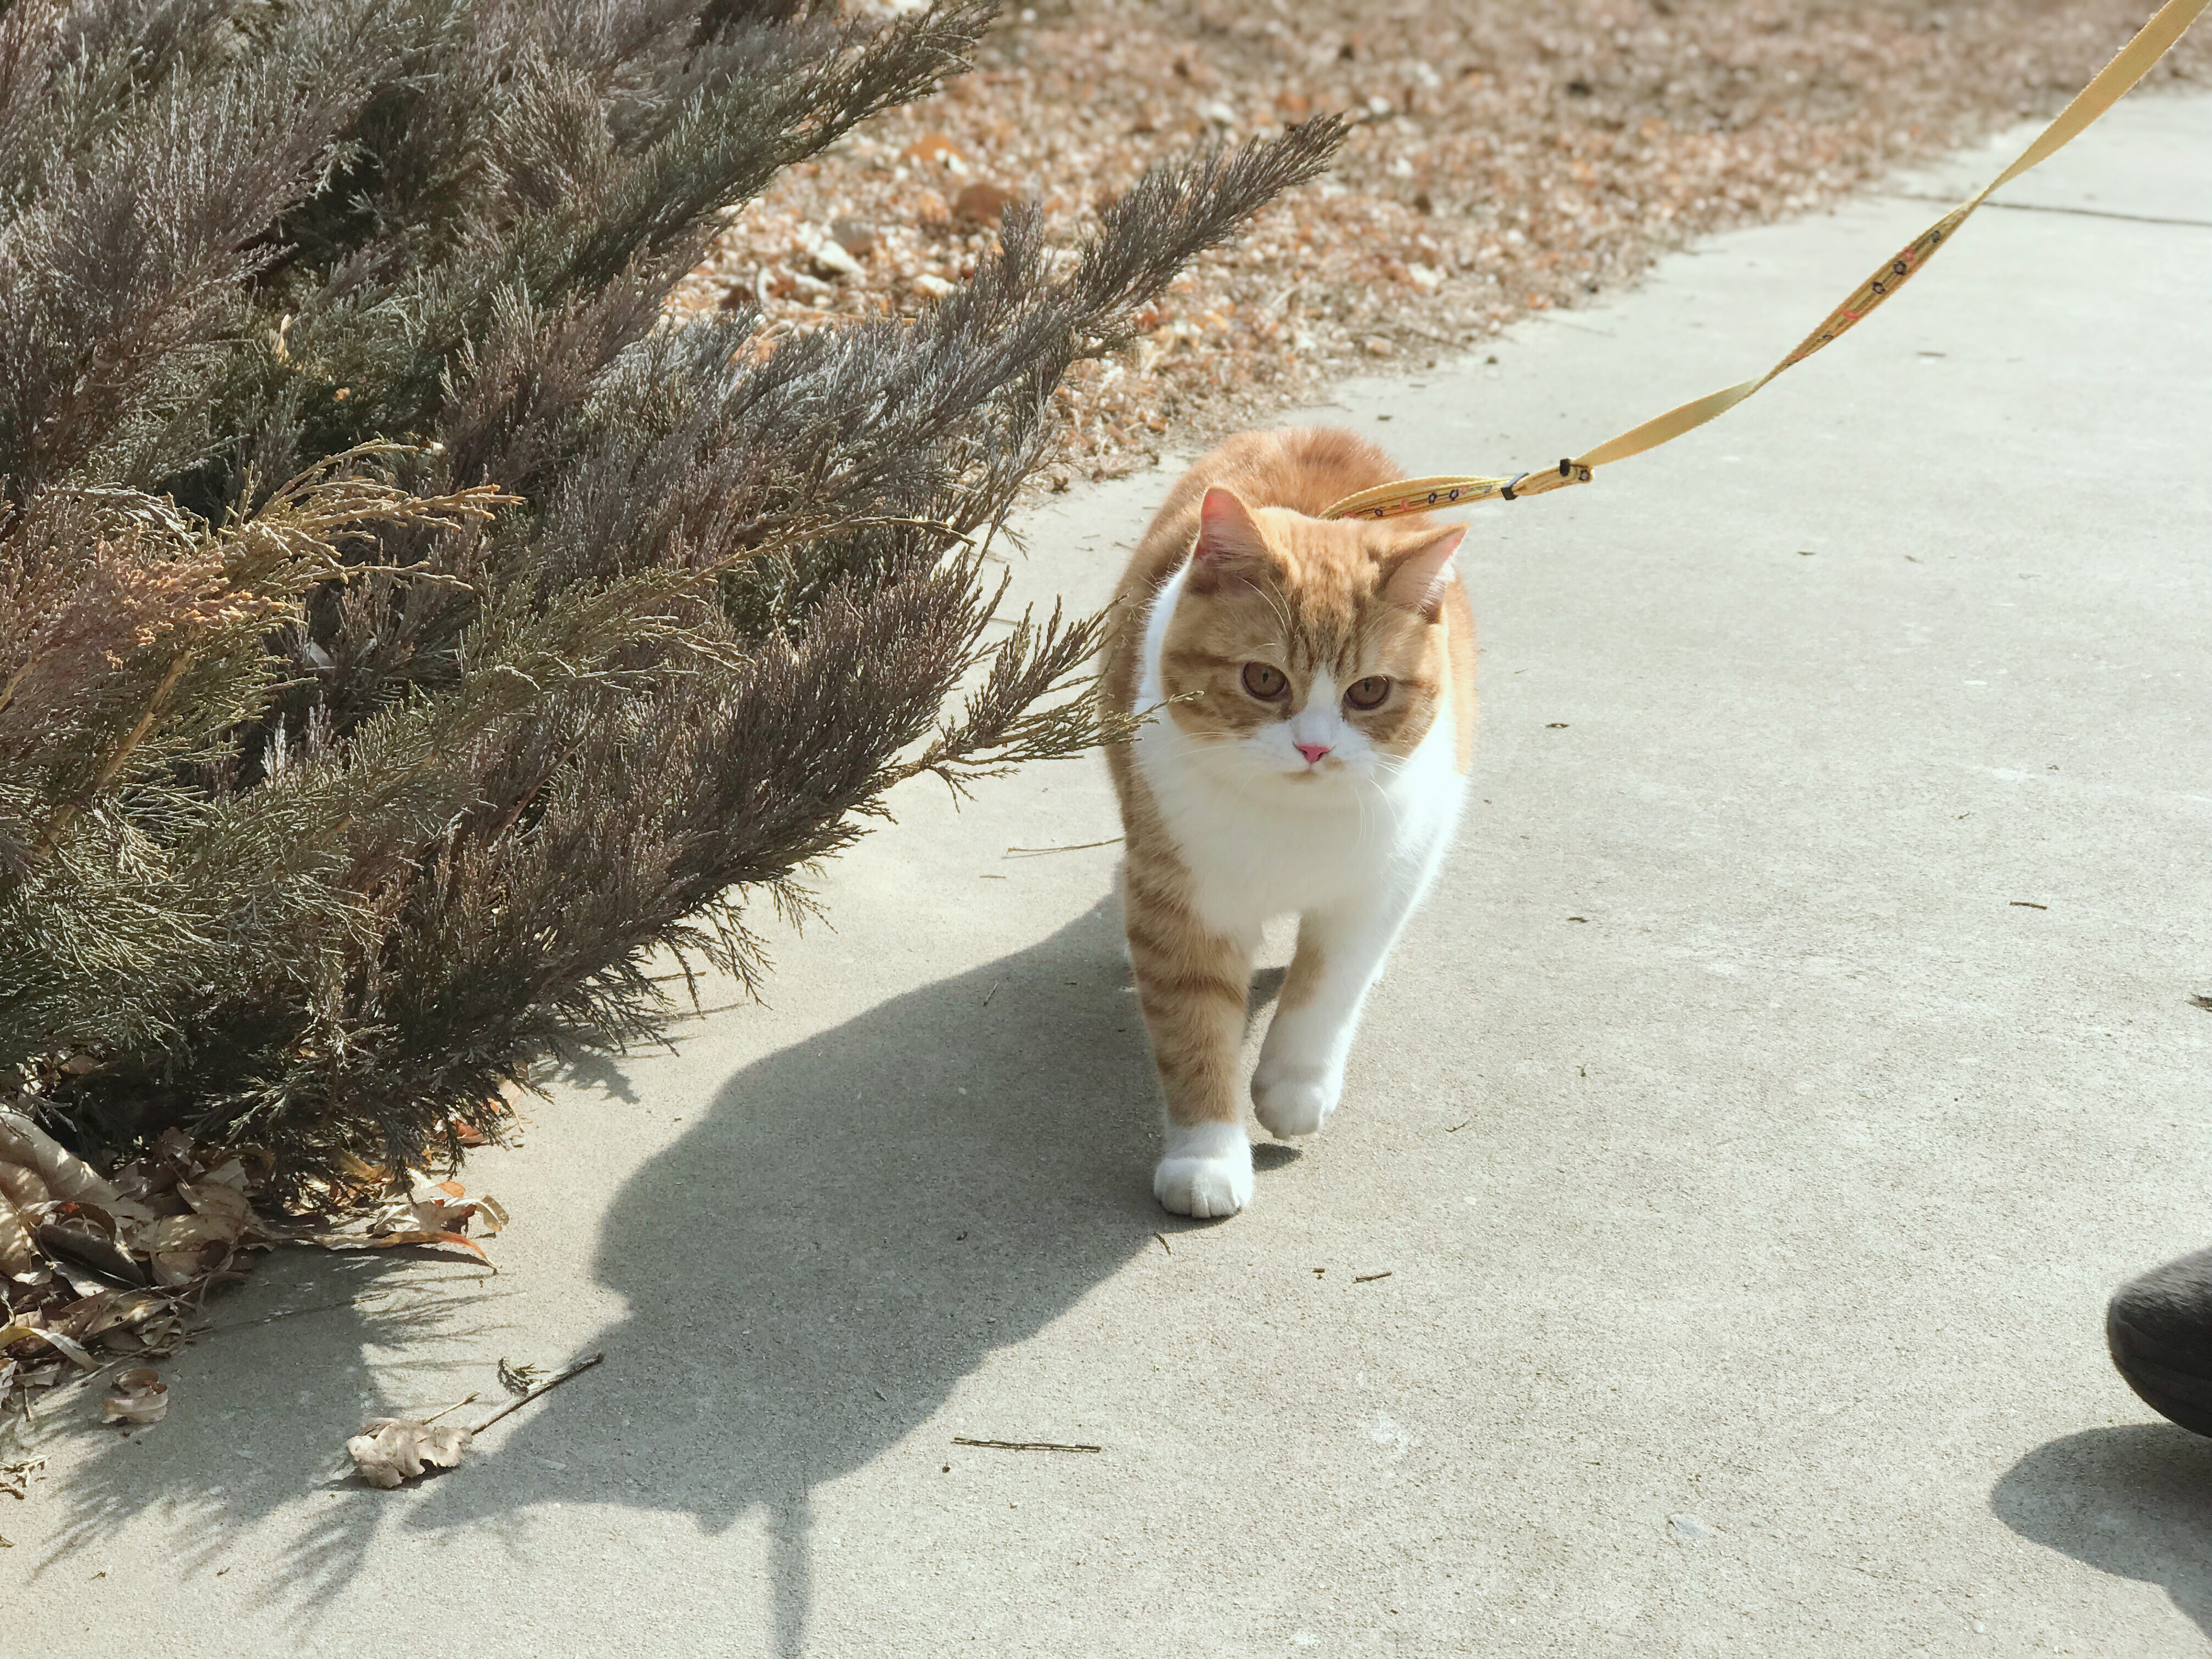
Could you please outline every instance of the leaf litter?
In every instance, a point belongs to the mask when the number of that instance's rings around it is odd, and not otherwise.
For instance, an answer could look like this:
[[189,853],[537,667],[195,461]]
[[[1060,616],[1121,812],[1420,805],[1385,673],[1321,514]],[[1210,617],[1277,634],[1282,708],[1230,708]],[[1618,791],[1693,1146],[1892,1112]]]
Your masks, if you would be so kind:
[[[477,1394],[421,1419],[381,1417],[368,1419],[359,1432],[346,1442],[346,1449],[362,1478],[370,1486],[392,1490],[433,1468],[457,1468],[475,1438],[506,1416],[541,1395],[604,1361],[603,1352],[588,1356],[534,1383],[471,1430],[456,1425],[435,1428],[436,1419],[477,1399]],[[538,1367],[513,1367],[503,1357],[498,1364],[501,1382],[512,1389],[514,1378],[538,1375]]]
[[[459,1247],[488,1261],[470,1229],[496,1234],[509,1218],[497,1200],[416,1170],[349,1162],[345,1181],[311,1189],[312,1212],[285,1216],[268,1212],[270,1158],[257,1147],[200,1146],[175,1128],[106,1176],[40,1129],[29,1111],[0,1107],[0,1415],[28,1420],[34,1400],[51,1389],[124,1364],[102,1406],[105,1420],[130,1431],[162,1421],[170,1399],[167,1385],[144,1363],[174,1352],[201,1329],[204,1301],[215,1288],[242,1279],[252,1255],[289,1243],[349,1250],[416,1245]],[[0,1491],[22,1497],[21,1484],[0,1468]]]
[[133,1367],[120,1371],[114,1379],[114,1390],[103,1403],[106,1420],[133,1425],[149,1425],[161,1421],[168,1407],[167,1386],[152,1367]]

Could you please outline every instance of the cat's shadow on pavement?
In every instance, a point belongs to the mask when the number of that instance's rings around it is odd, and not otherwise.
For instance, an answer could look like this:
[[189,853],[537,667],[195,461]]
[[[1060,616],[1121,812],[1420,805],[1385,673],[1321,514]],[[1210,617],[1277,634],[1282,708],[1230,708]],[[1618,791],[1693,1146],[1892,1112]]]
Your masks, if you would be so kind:
[[2161,1585],[2182,1613],[2212,1636],[2212,1442],[2165,1422],[2095,1428],[2047,1443],[2028,1453],[2002,1477],[1991,1492],[1990,1509],[2014,1532],[2107,1573]]
[[[995,1348],[1029,1340],[1181,1221],[1158,1212],[1149,1190],[1159,1109],[1112,904],[1101,903],[1030,949],[887,1000],[839,1026],[748,1065],[719,1089],[708,1110],[614,1195],[600,1237],[595,1275],[629,1299],[629,1313],[580,1350],[606,1352],[604,1372],[547,1397],[489,1458],[438,1483],[410,1525],[437,1530],[490,1523],[531,1501],[601,1502],[688,1514],[714,1533],[761,1510],[769,1528],[775,1624],[753,1650],[798,1655],[809,1610],[806,1532],[811,1490],[889,1454],[937,1465],[957,1452],[942,1437],[898,1450]],[[742,1583],[761,1565],[750,1540],[731,1552],[732,1579]],[[650,1098],[650,1073],[633,1072],[632,1087]]]

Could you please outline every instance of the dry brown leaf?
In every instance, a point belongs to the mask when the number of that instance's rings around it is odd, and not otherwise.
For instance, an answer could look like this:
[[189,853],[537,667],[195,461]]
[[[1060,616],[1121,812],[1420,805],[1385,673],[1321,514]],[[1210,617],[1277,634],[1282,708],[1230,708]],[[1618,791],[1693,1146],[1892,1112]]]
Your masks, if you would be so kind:
[[[210,1176],[192,1183],[179,1183],[176,1190],[201,1218],[226,1224],[230,1239],[242,1237],[252,1227],[255,1219],[243,1182],[243,1170],[239,1170],[240,1181],[235,1184]],[[226,1170],[238,1169],[234,1160]]]
[[[134,1282],[144,1276],[131,1266],[129,1231],[154,1220],[153,1212],[124,1195],[19,1112],[0,1110],[0,1273],[23,1285],[45,1285],[54,1278],[47,1252],[62,1254],[98,1273]],[[69,1274],[70,1285],[83,1289],[76,1275]]]
[[218,1271],[229,1259],[236,1236],[228,1222],[196,1213],[160,1218],[150,1231],[151,1264],[157,1284],[179,1288],[206,1274]]
[[171,1309],[169,1298],[150,1290],[105,1291],[66,1306],[51,1315],[51,1324],[84,1342],[113,1334]]
[[21,1113],[0,1109],[0,1161],[28,1169],[38,1176],[52,1202],[89,1202],[110,1208],[119,1200],[119,1193],[88,1165],[55,1142]]
[[[507,1218],[495,1201],[470,1196],[461,1184],[403,1169],[396,1182],[389,1170],[349,1158],[348,1173],[370,1188],[328,1182],[329,1223],[352,1213],[345,1231],[309,1235],[273,1224],[252,1206],[270,1166],[267,1153],[255,1147],[203,1148],[173,1128],[106,1180],[43,1133],[25,1113],[0,1107],[0,1284],[21,1285],[0,1315],[0,1409],[14,1409],[41,1390],[102,1363],[95,1349],[135,1364],[173,1352],[187,1338],[186,1315],[210,1285],[237,1273],[240,1251],[264,1249],[286,1239],[345,1249],[453,1244],[489,1261],[465,1231],[473,1219],[495,1232]],[[140,1401],[121,1393],[111,1416],[120,1422],[155,1420],[159,1395]]]
[[385,1165],[371,1165],[350,1152],[340,1152],[338,1165],[347,1174],[363,1185],[381,1186],[390,1180],[390,1171]]
[[448,1243],[458,1245],[488,1261],[483,1249],[461,1231],[475,1218],[483,1217],[489,1231],[496,1233],[509,1219],[504,1208],[488,1197],[469,1198],[462,1184],[453,1180],[436,1181],[422,1172],[409,1170],[407,1193],[389,1196],[369,1218],[364,1230],[300,1235],[300,1241],[334,1249],[381,1249],[415,1244]]
[[80,1369],[88,1371],[98,1369],[100,1364],[84,1346],[67,1333],[46,1328],[33,1329],[32,1334],[52,1347]]
[[[141,1219],[121,1220],[94,1206],[65,1206],[74,1212],[34,1228],[33,1239],[49,1259],[50,1266],[63,1272],[86,1295],[93,1290],[145,1285],[149,1275],[133,1255],[133,1246],[144,1249],[143,1231],[156,1219],[149,1213]],[[109,1281],[87,1289],[82,1281],[92,1277]]]
[[30,1169],[0,1159],[0,1273],[23,1284],[44,1283],[52,1273],[33,1242],[33,1232],[45,1216],[49,1195],[43,1182]]
[[464,1224],[477,1206],[466,1200],[465,1188],[457,1181],[435,1182],[420,1172],[409,1171],[410,1187],[405,1199],[392,1199],[371,1226],[372,1232],[398,1230],[447,1231]]
[[364,1424],[360,1433],[348,1440],[346,1449],[364,1480],[380,1488],[392,1488],[423,1473],[426,1466],[453,1468],[459,1462],[471,1439],[471,1431],[456,1425],[436,1426],[409,1419],[375,1417]]
[[141,1425],[161,1422],[168,1407],[167,1386],[151,1367],[136,1367],[119,1371],[115,1379],[115,1391],[104,1401],[104,1413],[109,1422]]

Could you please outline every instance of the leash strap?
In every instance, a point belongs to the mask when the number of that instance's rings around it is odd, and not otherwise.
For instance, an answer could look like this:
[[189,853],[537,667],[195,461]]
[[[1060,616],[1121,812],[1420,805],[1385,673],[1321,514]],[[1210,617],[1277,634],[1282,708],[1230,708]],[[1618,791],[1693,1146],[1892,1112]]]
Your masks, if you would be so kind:
[[1328,507],[1319,517],[1382,519],[1498,497],[1510,501],[1591,481],[1594,469],[1655,448],[1711,421],[1844,335],[1904,287],[1994,191],[2048,158],[2104,114],[2160,60],[2212,0],[2169,0],[2008,168],[1982,190],[1943,216],[1882,264],[1792,351],[1763,374],[1680,405],[1554,466],[1508,477],[1439,477],[1397,481],[1348,495]]

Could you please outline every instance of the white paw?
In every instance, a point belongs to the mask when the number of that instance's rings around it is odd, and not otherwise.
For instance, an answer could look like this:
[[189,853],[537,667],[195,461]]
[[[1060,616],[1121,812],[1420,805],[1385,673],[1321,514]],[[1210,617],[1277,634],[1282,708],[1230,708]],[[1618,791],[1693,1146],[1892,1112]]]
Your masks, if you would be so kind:
[[1272,1069],[1263,1063],[1252,1078],[1251,1094],[1257,1118],[1270,1133],[1280,1139],[1316,1133],[1337,1105],[1341,1090],[1341,1079],[1314,1069]]
[[1253,1172],[1249,1142],[1239,1123],[1211,1123],[1188,1129],[1168,1126],[1166,1152],[1155,1170],[1154,1190],[1158,1201],[1170,1212],[1200,1218],[1225,1217],[1238,1212],[1251,1200]]

